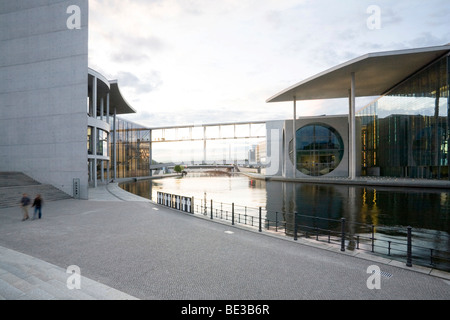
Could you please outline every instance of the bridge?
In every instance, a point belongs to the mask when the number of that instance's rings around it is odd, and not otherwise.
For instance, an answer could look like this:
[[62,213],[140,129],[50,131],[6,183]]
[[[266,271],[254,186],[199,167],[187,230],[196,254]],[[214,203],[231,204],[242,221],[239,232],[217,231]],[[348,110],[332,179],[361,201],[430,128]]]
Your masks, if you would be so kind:
[[[208,141],[243,140],[253,140],[260,139],[264,141],[255,146],[255,150],[249,148],[253,153],[254,159],[247,159],[256,163],[261,156],[261,154],[265,154],[266,125],[266,121],[252,121],[248,122],[218,123],[196,125],[198,124],[163,127],[157,127],[149,128],[150,132],[150,159],[153,159],[154,144],[188,142],[202,142],[202,151],[203,157],[200,163],[193,161],[188,161],[187,166],[192,167],[192,165],[213,165],[216,169],[218,165],[223,166],[229,166],[233,167],[237,164],[238,160],[231,161],[231,147],[230,147],[228,159],[207,159],[207,153]],[[159,169],[176,165],[172,160],[165,163],[151,165],[151,169]],[[242,163],[244,159],[240,159]]]
[[113,177],[119,177],[118,172],[131,169],[135,176],[144,176],[148,174],[148,170],[153,171],[165,168],[171,168],[178,164],[190,167],[200,165],[212,165],[216,167],[225,165],[234,166],[258,165],[260,163],[265,163],[266,151],[266,121],[249,121],[245,122],[198,124],[158,127],[145,127],[139,126],[131,128],[118,128],[117,133],[118,139],[114,139],[112,148],[113,166]]
[[173,163],[161,163],[155,164],[150,166],[151,169],[173,168],[178,164],[183,166],[185,171],[195,171],[202,170],[221,169],[234,169],[238,167],[236,165],[224,164],[220,165],[210,164],[200,164],[194,165],[196,164],[175,163],[171,162]]
[[188,125],[162,127],[156,127],[150,128],[152,136],[151,139],[152,143],[165,142],[196,141],[216,140],[237,139],[264,138],[266,137],[265,128],[266,121],[253,121],[249,122],[219,123],[212,124]]
[[[230,176],[238,173],[242,170],[236,165],[191,165],[185,166],[184,164],[180,164],[183,166],[183,174],[194,173],[198,172],[205,173],[211,175],[226,175]],[[173,170],[176,164],[172,163],[168,163],[164,164],[152,165],[151,170],[160,170],[163,168]]]

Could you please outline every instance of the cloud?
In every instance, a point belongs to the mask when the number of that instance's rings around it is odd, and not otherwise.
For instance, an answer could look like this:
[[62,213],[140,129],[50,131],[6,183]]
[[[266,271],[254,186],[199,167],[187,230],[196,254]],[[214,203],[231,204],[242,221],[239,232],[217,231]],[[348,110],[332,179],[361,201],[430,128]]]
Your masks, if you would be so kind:
[[424,32],[419,34],[418,35],[418,36],[406,42],[409,47],[425,47],[430,46],[443,45],[449,42],[450,40],[450,31],[446,36],[442,37],[437,36],[430,32]]
[[159,73],[156,71],[151,71],[150,73],[144,74],[143,78],[139,78],[136,74],[124,71],[120,71],[117,75],[117,77],[120,81],[119,83],[120,87],[127,88],[132,91],[133,91],[134,95],[138,96],[142,94],[147,94],[159,87],[162,83]]
[[[89,63],[106,71],[105,76],[118,80],[125,96],[137,111],[133,118],[137,123],[177,125],[198,121],[203,123],[288,118],[292,117],[290,104],[265,104],[266,99],[287,87],[334,66],[367,53],[445,44],[450,42],[449,24],[446,13],[450,12],[449,0],[409,1],[376,0],[320,1],[298,0],[223,0],[219,1],[197,0],[91,0]],[[317,102],[302,102],[304,115],[346,113],[346,101],[341,108],[339,101]],[[366,11],[372,3],[381,7],[381,29],[370,30],[366,23],[369,16]]]

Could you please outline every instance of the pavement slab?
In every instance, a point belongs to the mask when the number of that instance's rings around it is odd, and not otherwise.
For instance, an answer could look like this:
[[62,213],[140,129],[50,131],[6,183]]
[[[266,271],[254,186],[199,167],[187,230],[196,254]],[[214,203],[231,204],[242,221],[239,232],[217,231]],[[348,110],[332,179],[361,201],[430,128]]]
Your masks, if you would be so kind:
[[[326,244],[322,245],[303,239],[296,241],[290,238],[239,226],[159,206],[152,201],[124,193],[114,184],[91,191],[89,200],[63,200],[46,203],[41,220],[30,220],[22,222],[20,208],[0,209],[0,298],[5,299],[26,299],[129,300],[133,299],[152,300],[369,300],[448,300],[450,296],[450,278],[448,273],[421,268],[409,268],[390,260],[356,252],[340,253],[338,248]],[[67,267],[78,266],[81,274],[81,290],[67,290],[68,276]],[[373,265],[378,266],[383,276],[378,277],[380,289],[370,289],[368,283],[372,274],[367,271]]]

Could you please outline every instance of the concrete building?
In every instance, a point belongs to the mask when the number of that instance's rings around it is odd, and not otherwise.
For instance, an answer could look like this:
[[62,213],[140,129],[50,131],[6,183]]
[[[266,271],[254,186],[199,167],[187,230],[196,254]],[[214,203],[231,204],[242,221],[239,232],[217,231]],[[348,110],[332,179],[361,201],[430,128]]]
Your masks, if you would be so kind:
[[[326,176],[331,177],[347,177],[349,174],[348,162],[349,164],[348,147],[348,116],[344,115],[338,115],[334,116],[305,117],[296,119],[297,167],[296,178]],[[271,163],[265,171],[267,175],[290,177],[294,177],[293,156],[293,123],[290,119],[285,121],[269,121],[267,124],[267,137],[272,137],[272,140],[266,144],[271,148],[267,150],[269,159]],[[279,161],[274,160],[278,157]]]
[[15,171],[22,172],[42,183],[51,184],[73,197],[87,199],[89,184],[96,186],[98,180],[108,179],[111,156],[109,147],[112,118],[117,114],[134,112],[121,95],[116,82],[108,80],[98,73],[88,68],[88,0],[16,0],[0,2],[0,99],[0,171]]
[[[266,101],[270,103],[288,101],[293,101],[293,119],[288,121],[267,122],[268,154],[271,164],[266,170],[267,175],[288,177],[287,178],[344,176],[353,179],[362,175],[393,177],[450,180],[450,153],[448,149],[450,142],[450,125],[449,120],[450,100],[450,45],[367,54],[332,68],[283,90]],[[346,97],[349,101],[349,115],[305,118],[297,119],[297,100],[331,99]],[[355,97],[379,97],[357,111]]]

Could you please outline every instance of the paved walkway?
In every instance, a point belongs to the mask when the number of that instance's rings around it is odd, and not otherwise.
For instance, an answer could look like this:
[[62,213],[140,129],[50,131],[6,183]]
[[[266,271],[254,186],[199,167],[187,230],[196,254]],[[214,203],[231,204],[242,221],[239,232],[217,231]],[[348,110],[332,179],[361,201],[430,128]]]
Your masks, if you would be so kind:
[[[296,241],[284,237],[210,220],[201,216],[194,216],[158,206],[151,201],[126,193],[115,184],[90,190],[90,200],[64,200],[46,203],[42,219],[22,222],[20,208],[0,209],[0,298],[9,300],[26,299],[95,299],[120,300],[135,299],[158,300],[288,300],[311,299],[315,300],[352,299],[360,300],[373,299],[439,299],[448,300],[450,296],[450,277],[447,273],[419,267],[408,268],[401,263],[358,252],[339,252],[337,247],[300,239]],[[366,269],[375,264],[381,269],[380,289],[370,290],[366,284],[370,275]],[[66,270],[71,266],[78,266],[80,278]],[[68,289],[78,282],[80,289]]]

